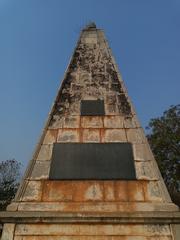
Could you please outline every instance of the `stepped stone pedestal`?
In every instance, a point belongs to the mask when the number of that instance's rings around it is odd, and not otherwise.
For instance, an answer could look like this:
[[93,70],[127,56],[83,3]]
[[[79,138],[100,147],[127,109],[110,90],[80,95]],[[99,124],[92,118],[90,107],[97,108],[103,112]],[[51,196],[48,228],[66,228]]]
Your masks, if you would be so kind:
[[180,240],[180,215],[178,207],[172,203],[142,128],[139,122],[109,47],[102,30],[96,28],[95,24],[91,24],[81,31],[80,37],[50,113],[45,127],[32,159],[28,167],[15,198],[7,208],[7,211],[0,214],[1,220],[4,224],[2,236],[2,240],[97,240]]

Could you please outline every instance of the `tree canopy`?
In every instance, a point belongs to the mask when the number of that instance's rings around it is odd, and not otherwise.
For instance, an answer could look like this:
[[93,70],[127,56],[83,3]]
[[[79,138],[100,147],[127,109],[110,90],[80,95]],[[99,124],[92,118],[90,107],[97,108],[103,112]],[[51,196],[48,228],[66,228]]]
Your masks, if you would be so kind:
[[6,207],[11,201],[14,197],[16,192],[19,185],[20,169],[20,164],[17,160],[13,159],[9,160],[7,160],[0,162],[0,203],[0,211],[5,210]]
[[147,126],[148,133],[147,137],[158,164],[163,177],[171,196],[173,201],[180,206],[180,105],[172,105],[169,109],[165,111],[161,117],[154,118],[150,120],[148,127]]

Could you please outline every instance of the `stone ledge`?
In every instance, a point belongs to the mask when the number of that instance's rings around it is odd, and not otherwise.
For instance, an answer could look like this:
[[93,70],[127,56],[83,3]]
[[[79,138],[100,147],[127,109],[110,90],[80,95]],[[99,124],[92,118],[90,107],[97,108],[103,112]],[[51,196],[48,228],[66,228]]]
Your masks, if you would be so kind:
[[85,223],[89,222],[94,223],[135,223],[150,224],[154,223],[159,224],[180,224],[180,211],[176,212],[146,212],[126,213],[128,212],[120,213],[97,213],[99,214],[93,213],[71,213],[49,212],[24,212],[26,211],[18,212],[11,212],[5,211],[7,212],[0,212],[0,223],[41,223]]
[[38,211],[46,212],[48,211],[53,212],[57,211],[57,212],[86,213],[119,213],[130,212],[128,213],[141,212],[175,212],[179,211],[179,207],[172,203],[156,202],[118,202],[104,202],[100,201],[78,202],[70,202],[66,201],[62,202],[63,201],[59,202],[20,202],[18,207],[18,211],[25,211],[40,212]]

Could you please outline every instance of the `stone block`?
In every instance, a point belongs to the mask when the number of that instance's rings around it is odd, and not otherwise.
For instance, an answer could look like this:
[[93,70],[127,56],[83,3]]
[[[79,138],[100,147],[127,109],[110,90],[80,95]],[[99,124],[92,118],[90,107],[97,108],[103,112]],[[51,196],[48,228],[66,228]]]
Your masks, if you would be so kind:
[[17,211],[19,203],[15,202],[12,202],[7,206],[6,210],[9,211]]
[[[152,237],[148,237],[147,240],[173,240],[171,236],[154,236]],[[176,240],[176,239],[175,238],[175,240]]]
[[140,128],[141,126],[139,119],[138,120],[136,113],[135,115],[134,113],[133,118],[137,127]]
[[[21,236],[14,236],[14,239],[12,240],[24,240],[22,239],[26,240],[30,240],[30,236],[25,237]],[[31,236],[31,240],[38,240],[38,238],[34,237]],[[39,240],[40,240],[43,238],[40,236]]]
[[137,179],[146,180],[158,180],[158,176],[156,176],[153,165],[152,161],[148,161],[144,162],[146,161],[139,162],[141,161],[136,161],[135,164],[136,173]]
[[143,186],[141,182],[142,181],[128,181],[127,185],[128,187],[128,200],[131,201],[144,201],[144,197]]
[[43,179],[47,179],[49,178],[50,162],[51,161],[36,161],[31,175],[30,178],[31,179],[38,180]]
[[37,160],[50,160],[52,155],[52,149],[53,145],[51,144],[44,144],[46,145],[41,145],[37,158]]
[[172,239],[176,240],[179,240],[180,238],[180,224],[173,224],[171,225],[172,227],[173,236],[174,238]]
[[47,129],[44,139],[43,144],[52,144],[56,142],[57,138],[57,130],[55,129],[49,129],[48,131]]
[[[95,32],[93,29],[89,31],[83,31],[81,37],[81,41],[83,39],[84,41],[84,39],[89,37],[95,34],[96,34],[96,30]],[[94,35],[94,37],[95,37],[95,36]]]
[[13,239],[14,234],[15,224],[9,223],[7,223],[3,225],[3,229],[2,233],[1,240],[13,240],[14,238]]
[[162,196],[161,195],[161,191],[159,187],[158,181],[149,181],[149,183],[145,185],[144,185],[145,201],[154,201],[163,202]]
[[27,184],[27,186],[21,200],[24,201],[39,201],[41,200],[42,190],[42,182],[40,181],[28,181]]
[[43,194],[43,201],[52,201],[50,202],[57,201],[72,201],[73,197],[73,191],[74,193],[73,184],[71,181],[47,181],[44,183]]
[[50,235],[61,236],[97,236],[145,236],[149,237],[154,236],[169,236],[171,235],[169,226],[164,224],[158,225],[160,224],[143,224],[145,225],[137,224],[102,224],[96,223],[98,224],[82,224],[78,223],[74,224],[51,224],[39,223],[38,225],[34,224],[18,224],[16,228],[16,235],[19,236],[25,236],[32,235],[36,236],[41,235],[52,236]]
[[80,114],[80,104],[77,100],[77,103],[76,101],[70,104],[68,114],[71,116],[79,116]]
[[103,183],[101,183],[94,181],[79,181],[74,184],[74,186],[76,189],[74,196],[74,201],[82,202],[91,201],[102,201],[103,199]]
[[64,121],[64,117],[57,115],[53,115],[52,119],[48,127],[48,129],[58,129],[63,127]]
[[97,38],[91,37],[86,38],[84,40],[85,44],[97,44]]
[[80,98],[76,99],[76,96],[82,94],[82,93],[84,86],[84,81],[86,81],[89,77],[89,75],[87,74],[83,74],[80,72],[79,76],[76,77],[74,74],[74,76],[76,80],[76,83],[71,83],[71,92],[72,96],[71,100],[71,104],[75,102],[75,100],[80,100],[78,99]]
[[100,142],[100,130],[98,129],[84,129],[83,131],[82,129],[82,134],[83,142]]
[[[131,104],[131,113],[135,116],[136,116],[136,112],[134,107],[132,103]],[[127,90],[124,92],[126,92],[126,96],[129,98],[128,95]],[[125,84],[124,87],[125,89]],[[129,100],[130,100],[131,99],[129,99]]]
[[105,111],[106,115],[119,115],[119,112],[117,104],[105,104]]
[[134,159],[137,160],[142,161],[153,160],[153,157],[152,152],[151,152],[149,147],[148,144],[134,144],[133,142],[133,147]]
[[128,201],[128,197],[127,186],[127,181],[116,181],[114,182],[115,190],[115,194],[116,200],[121,202],[126,201]]
[[124,118],[121,116],[105,116],[104,119],[104,127],[107,128],[123,128],[123,124]]
[[127,135],[128,142],[137,143],[135,144],[140,143],[146,143],[145,138],[145,136],[141,128],[137,128],[135,129],[128,129],[126,130],[127,134]]
[[170,227],[168,224],[148,224],[150,225],[145,225],[144,228],[145,234],[143,235],[147,236],[145,235],[146,233],[148,237],[148,235],[151,236],[163,236],[161,235],[167,236],[171,236],[171,232]]
[[79,142],[79,130],[75,129],[60,129],[58,132],[58,136],[57,141],[60,142]]
[[[83,88],[84,87],[85,87],[87,83],[90,83],[92,76],[91,78],[91,73],[90,73],[86,71],[81,69],[81,71],[76,72],[77,76],[76,74],[76,83],[81,86],[83,87],[80,87],[82,91],[82,92],[83,97],[85,93],[86,95],[86,93]],[[82,98],[84,99],[82,100],[88,100],[86,99]]]
[[65,128],[79,128],[80,126],[80,116],[69,116],[65,117],[63,128],[64,127]]
[[93,184],[87,188],[85,192],[84,199],[87,201],[102,201],[103,199],[103,188],[101,184],[96,183],[94,184]]
[[41,212],[48,211],[64,211],[65,205],[60,202],[53,202],[53,205],[52,202],[20,202],[19,206],[18,207],[18,211],[43,211]]
[[[115,106],[117,102],[117,100],[116,93],[114,91],[108,92],[110,91],[106,91],[106,97],[105,101],[107,105],[110,105]],[[108,89],[110,86],[109,85],[109,81],[108,84]],[[106,114],[108,115],[107,112]]]
[[103,122],[102,117],[97,116],[93,117],[95,116],[91,117],[93,116],[83,116],[85,117],[81,117],[81,127],[84,128],[102,128],[103,126]]
[[115,185],[114,181],[104,181],[103,186],[104,184],[104,200],[107,201],[114,201],[116,200],[115,191]]
[[126,134],[124,129],[105,129],[104,134],[103,140],[101,141],[106,142],[127,142]]
[[137,128],[136,122],[134,118],[135,117],[128,117],[127,119],[127,116],[124,120],[124,127],[128,129],[129,128]]

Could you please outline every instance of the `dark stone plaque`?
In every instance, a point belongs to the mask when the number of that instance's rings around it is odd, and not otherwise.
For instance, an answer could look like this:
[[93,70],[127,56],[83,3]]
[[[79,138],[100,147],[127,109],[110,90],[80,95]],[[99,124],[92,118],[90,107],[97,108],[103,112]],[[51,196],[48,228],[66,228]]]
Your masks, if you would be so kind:
[[53,149],[51,163],[50,173],[49,178],[52,180],[106,180],[121,179],[132,180],[136,179],[132,147],[130,143],[55,143]]
[[82,100],[81,103],[81,115],[84,116],[90,116],[105,115],[104,105],[104,101],[102,100]]

